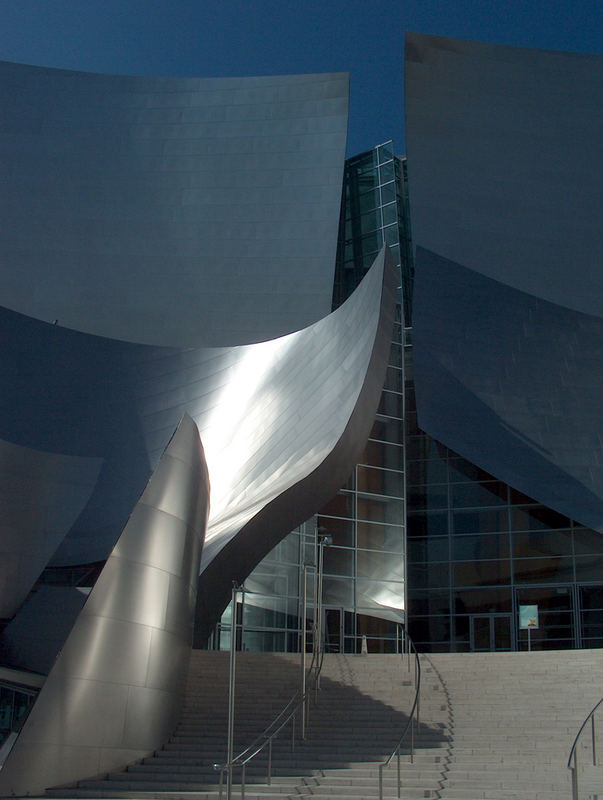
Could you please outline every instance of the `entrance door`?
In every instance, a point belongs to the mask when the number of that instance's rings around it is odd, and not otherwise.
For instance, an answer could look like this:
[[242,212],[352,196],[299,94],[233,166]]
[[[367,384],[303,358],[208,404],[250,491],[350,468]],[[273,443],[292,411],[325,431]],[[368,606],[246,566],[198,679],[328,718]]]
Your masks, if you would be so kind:
[[579,587],[580,615],[580,647],[587,648],[599,648],[603,647],[603,585],[582,585]]
[[342,652],[343,635],[343,609],[339,608],[324,608],[323,625],[324,648],[326,653],[338,653]]
[[480,614],[470,616],[470,649],[475,652],[486,652],[511,649],[511,615],[505,614]]

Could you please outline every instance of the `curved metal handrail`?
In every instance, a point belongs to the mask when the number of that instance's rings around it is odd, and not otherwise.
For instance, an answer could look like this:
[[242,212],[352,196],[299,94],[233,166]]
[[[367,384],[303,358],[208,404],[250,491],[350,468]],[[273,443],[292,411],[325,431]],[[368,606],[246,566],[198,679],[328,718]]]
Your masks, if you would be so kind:
[[400,750],[409,731],[411,735],[411,763],[414,763],[414,725],[416,716],[416,723],[417,729],[419,724],[420,702],[421,668],[419,654],[411,638],[405,631],[404,638],[409,659],[409,670],[410,668],[410,657],[411,649],[414,654],[415,670],[415,693],[413,702],[409,717],[401,735],[395,747],[387,759],[379,765],[379,800],[383,800],[383,770],[390,765],[395,755],[397,755],[397,774],[398,790],[397,794],[400,798],[401,781],[400,778]]
[[599,707],[603,705],[603,697],[596,704],[585,718],[573,742],[568,759],[567,767],[572,771],[572,796],[573,800],[578,800],[578,786],[577,763],[577,746],[580,738],[589,720],[591,720],[592,742],[592,751],[593,765],[596,766],[596,746],[594,720],[595,713]]
[[321,649],[319,660],[316,656],[316,652],[312,652],[312,657],[308,672],[311,678],[307,685],[305,694],[301,696],[298,688],[283,708],[262,732],[245,748],[233,758],[231,763],[214,764],[214,769],[220,772],[219,792],[220,800],[222,796],[223,778],[225,772],[236,767],[241,767],[241,797],[244,798],[245,788],[245,770],[248,763],[268,746],[269,750],[268,757],[267,785],[271,785],[272,742],[286,725],[293,719],[292,740],[292,749],[294,745],[295,733],[295,718],[303,704],[308,702],[310,694],[318,683],[324,659],[324,653]]

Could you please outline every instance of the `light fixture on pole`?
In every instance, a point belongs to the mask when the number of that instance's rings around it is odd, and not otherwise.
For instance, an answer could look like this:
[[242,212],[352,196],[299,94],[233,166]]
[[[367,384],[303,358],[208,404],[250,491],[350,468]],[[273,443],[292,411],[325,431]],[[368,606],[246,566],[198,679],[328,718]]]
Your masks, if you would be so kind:
[[[319,535],[318,540],[319,549],[318,556],[318,587],[317,620],[317,653],[319,660],[323,650],[322,608],[323,604],[323,583],[324,561],[324,548],[330,546],[333,541],[332,536],[327,533]],[[317,529],[319,532],[321,529]]]

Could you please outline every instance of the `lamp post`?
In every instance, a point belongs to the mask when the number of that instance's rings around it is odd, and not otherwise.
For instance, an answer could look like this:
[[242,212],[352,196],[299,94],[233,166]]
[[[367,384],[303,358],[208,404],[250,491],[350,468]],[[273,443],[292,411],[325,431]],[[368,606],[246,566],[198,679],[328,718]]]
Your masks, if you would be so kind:
[[301,627],[301,691],[302,707],[301,730],[301,738],[305,741],[306,715],[306,652],[307,640],[306,629],[307,607],[307,576],[308,564],[303,562],[302,585],[302,604]]
[[227,752],[227,800],[231,800],[232,792],[232,768],[234,736],[235,695],[236,683],[236,655],[237,633],[237,598],[238,592],[244,588],[239,586],[233,580],[231,603],[231,633],[230,652],[229,675],[229,694],[228,717]]
[[[324,548],[332,544],[332,536],[326,533],[318,535],[318,585],[317,594],[318,598],[317,607],[317,646],[316,651],[319,659],[323,651],[323,637],[322,622],[323,600],[323,582],[324,560]],[[317,527],[317,535],[322,530]]]

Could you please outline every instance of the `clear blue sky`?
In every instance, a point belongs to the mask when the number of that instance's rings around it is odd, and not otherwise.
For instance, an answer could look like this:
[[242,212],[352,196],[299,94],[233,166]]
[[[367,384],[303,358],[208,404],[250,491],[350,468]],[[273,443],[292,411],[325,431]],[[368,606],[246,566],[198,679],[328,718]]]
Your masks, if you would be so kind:
[[346,71],[351,73],[351,99],[348,154],[357,153],[391,137],[400,153],[404,150],[403,99],[403,43],[405,30],[543,48],[591,52],[603,51],[603,0],[439,0],[247,0],[35,0],[0,0],[0,59],[97,72],[150,75],[199,76],[251,75]]

